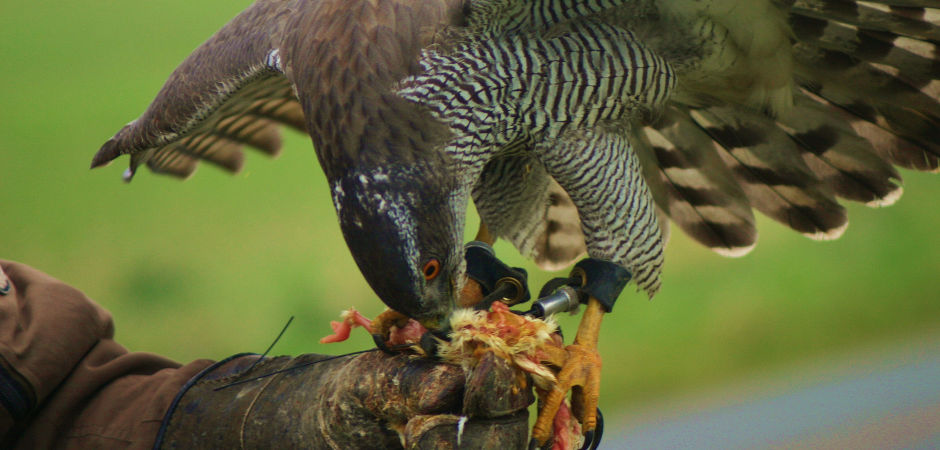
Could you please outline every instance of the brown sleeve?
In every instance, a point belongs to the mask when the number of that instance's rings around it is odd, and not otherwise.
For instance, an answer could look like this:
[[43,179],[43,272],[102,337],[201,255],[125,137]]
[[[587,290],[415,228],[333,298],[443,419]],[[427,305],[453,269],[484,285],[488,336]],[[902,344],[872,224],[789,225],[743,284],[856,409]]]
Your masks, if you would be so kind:
[[[0,447],[35,448],[65,447],[100,448],[151,448],[165,411],[182,385],[191,377],[212,363],[205,359],[184,366],[157,355],[145,353],[131,353],[113,340],[114,328],[110,314],[79,291],[39,271],[22,264],[0,260],[0,266],[9,278],[11,290],[0,298]],[[7,283],[0,274],[0,290]]]

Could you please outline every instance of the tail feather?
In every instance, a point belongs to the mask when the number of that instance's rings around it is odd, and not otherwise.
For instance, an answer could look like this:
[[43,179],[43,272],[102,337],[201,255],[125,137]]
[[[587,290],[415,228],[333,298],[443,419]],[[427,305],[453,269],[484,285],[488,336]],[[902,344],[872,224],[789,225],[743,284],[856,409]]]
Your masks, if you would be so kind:
[[827,99],[857,110],[860,115],[874,115],[881,109],[902,106],[905,109],[914,109],[935,124],[940,116],[940,107],[934,99],[898,76],[897,68],[876,67],[873,63],[866,62],[840,52],[826,50],[799,43],[795,48],[795,57],[799,63],[798,74],[804,81],[805,85],[816,86],[815,91]]
[[696,126],[687,116],[676,110],[670,110],[654,126],[647,128],[633,139],[651,193],[664,214],[670,218],[684,231],[694,239],[719,253],[730,256],[739,256],[745,254],[754,246],[757,236],[753,215],[747,198],[730,171],[718,155],[711,139]]
[[893,164],[917,170],[937,171],[940,166],[940,65],[937,39],[940,28],[936,24],[940,17],[936,2],[911,0],[902,2],[894,0],[861,3],[829,0],[829,1],[798,1],[791,12],[790,23],[798,42],[794,45],[797,73],[804,95],[817,102],[837,108],[850,124],[854,133],[870,142],[878,156]]
[[825,20],[832,20],[870,30],[887,32],[917,39],[939,41],[940,37],[940,27],[930,22],[909,17],[904,11],[891,8],[886,5],[864,4],[860,2],[839,0],[796,0],[792,8],[792,12],[802,16],[813,17]]
[[900,14],[904,14],[904,11],[898,11],[902,9],[907,10],[922,10],[925,8],[940,8],[940,0],[868,0],[869,3],[873,3],[887,5]]
[[566,192],[546,171],[542,164],[526,153],[515,155],[511,154],[495,158],[486,164],[480,177],[472,191],[474,202],[482,220],[494,236],[505,239],[514,245],[522,254],[535,260],[536,264],[547,270],[561,270],[586,253],[586,247],[578,210]]
[[549,203],[544,212],[544,229],[536,238],[531,256],[539,267],[546,270],[560,270],[568,266],[587,252],[579,215],[576,207],[568,195],[558,183],[552,180],[548,188]]
[[894,167],[878,154],[869,142],[857,135],[850,125],[830,108],[803,95],[796,98],[796,105],[792,111],[778,118],[778,123],[802,150],[803,158],[814,174],[831,188],[839,196],[847,199],[866,203],[872,206],[883,206],[893,203],[900,195],[900,177]]
[[852,125],[856,132],[871,143],[879,155],[896,165],[913,170],[936,172],[940,169],[940,158],[933,152],[927,151],[921,144],[897,135],[865,120],[852,120]]
[[940,76],[940,65],[931,55],[938,50],[933,42],[913,39],[889,33],[863,29],[855,26],[798,15],[792,15],[790,23],[794,33],[803,45],[808,45],[829,51],[837,52],[863,61],[890,66],[898,69],[899,77],[915,87],[922,87]]
[[925,8],[940,8],[940,0],[867,0],[871,3],[883,4],[893,7],[892,9],[898,8],[907,8],[917,10],[922,10]]
[[847,226],[848,222],[845,209],[835,200],[833,191],[818,179],[803,160],[794,142],[769,118],[761,114],[727,107],[716,107],[707,109],[691,110],[691,117],[724,151],[719,152],[720,157],[736,176],[751,205],[769,217],[809,237],[827,240],[839,237]]
[[[682,83],[663,119],[648,126],[635,140],[657,206],[693,238],[716,249],[719,239],[694,225],[709,222],[698,203],[725,201],[721,215],[739,220],[734,229],[738,237],[757,238],[749,217],[750,207],[810,237],[825,239],[837,238],[848,225],[846,213],[836,197],[878,206],[890,205],[901,196],[900,176],[894,166],[937,172],[940,167],[940,8],[940,0],[770,0],[787,12],[793,45],[780,55],[792,59],[793,95],[778,103],[787,107],[768,108],[739,100],[760,87],[730,75],[754,60],[745,55],[723,61],[706,53],[701,58],[718,66],[678,59],[678,67],[689,69],[693,81],[704,72],[714,83],[742,91],[737,96],[704,92],[693,83]],[[757,26],[768,29],[777,19],[753,17],[758,25],[739,23],[732,25],[747,32]],[[688,196],[687,184],[711,188],[704,198]],[[721,51],[729,46],[729,40],[718,40],[716,45]],[[719,168],[703,159],[717,159]]]

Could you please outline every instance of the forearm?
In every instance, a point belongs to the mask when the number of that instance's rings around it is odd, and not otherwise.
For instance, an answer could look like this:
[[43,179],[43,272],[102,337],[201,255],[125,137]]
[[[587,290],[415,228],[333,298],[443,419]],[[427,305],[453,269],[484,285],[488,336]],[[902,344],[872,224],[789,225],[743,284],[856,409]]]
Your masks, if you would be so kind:
[[184,367],[157,354],[131,353],[113,340],[114,327],[109,313],[79,291],[35,269],[19,263],[0,261],[0,265],[11,281],[11,289],[0,297],[0,380],[4,385],[0,397],[0,448],[46,448],[71,444],[94,448],[110,447],[119,442],[131,448],[150,448],[164,413],[178,390],[189,379],[212,362],[199,360]]

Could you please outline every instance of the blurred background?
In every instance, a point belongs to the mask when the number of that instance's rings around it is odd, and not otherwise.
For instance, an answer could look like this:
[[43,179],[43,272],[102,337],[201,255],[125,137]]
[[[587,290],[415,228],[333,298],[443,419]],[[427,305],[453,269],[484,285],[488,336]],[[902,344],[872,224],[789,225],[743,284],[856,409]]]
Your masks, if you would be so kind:
[[[141,2],[59,0],[22,2],[0,1],[0,257],[31,264],[81,289],[115,314],[118,340],[130,349],[160,353],[181,361],[265,349],[291,315],[297,318],[273,353],[339,353],[372,347],[366,333],[357,333],[349,342],[327,346],[318,343],[340,311],[353,306],[372,317],[384,309],[360,275],[343,242],[327,190],[308,137],[288,131],[282,155],[274,160],[251,152],[241,173],[233,176],[206,165],[185,182],[141,172],[131,185],[120,182],[127,159],[91,172],[87,166],[100,145],[145,108],[172,70],[199,44],[251,2],[244,0],[161,0]],[[940,177],[903,170],[905,194],[897,204],[882,211],[850,204],[851,227],[835,242],[815,242],[762,218],[760,243],[749,256],[727,260],[693,244],[677,230],[668,247],[663,291],[652,301],[629,288],[603,325],[600,347],[604,360],[602,407],[622,437],[662,427],[670,418],[834,385],[897,369],[914,368],[914,375],[892,385],[876,377],[873,390],[917,387],[916,399],[933,398],[933,415],[914,414],[939,441],[940,372],[915,371],[936,366],[940,352]],[[496,250],[509,263],[529,268],[535,290],[555,274],[540,272],[503,243]],[[787,417],[804,415],[806,404],[795,404]],[[903,405],[886,409],[892,415],[915,411]],[[575,330],[577,317],[562,319],[563,328]],[[875,409],[866,403],[849,405],[848,410]],[[862,388],[856,396],[871,399],[869,388]],[[762,414],[744,409],[742,418]]]

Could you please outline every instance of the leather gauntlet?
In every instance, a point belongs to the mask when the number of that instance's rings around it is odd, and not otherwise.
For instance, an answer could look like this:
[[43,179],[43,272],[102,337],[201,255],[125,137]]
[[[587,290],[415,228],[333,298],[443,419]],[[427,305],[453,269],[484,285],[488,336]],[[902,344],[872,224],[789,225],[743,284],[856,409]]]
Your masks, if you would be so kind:
[[525,378],[517,376],[504,360],[488,353],[473,370],[467,371],[459,367],[409,355],[388,355],[378,351],[338,357],[308,355],[259,359],[258,355],[237,355],[210,367],[194,378],[179,394],[167,413],[155,448],[435,448],[525,448],[528,442],[528,406],[533,400],[531,389],[524,386]]

